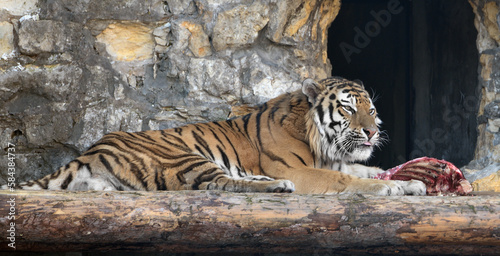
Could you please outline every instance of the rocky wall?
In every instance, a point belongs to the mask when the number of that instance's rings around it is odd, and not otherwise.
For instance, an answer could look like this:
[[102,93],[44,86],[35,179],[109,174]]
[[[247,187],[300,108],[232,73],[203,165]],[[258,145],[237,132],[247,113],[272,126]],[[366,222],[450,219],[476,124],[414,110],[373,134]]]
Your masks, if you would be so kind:
[[7,0],[0,3],[0,155],[1,183],[6,183],[9,161],[6,155],[9,147],[14,147],[17,181],[38,178],[53,171],[79,154],[105,134],[114,131],[134,131],[169,128],[187,123],[226,119],[230,115],[242,114],[247,108],[283,93],[300,88],[300,82],[306,77],[323,78],[331,74],[331,67],[326,52],[327,29],[339,11],[340,0],[311,1],[307,0],[216,0],[127,0],[111,1],[35,0],[15,1]]
[[478,37],[476,43],[480,56],[479,79],[478,79],[482,97],[480,104],[478,116],[478,137],[474,160],[465,168],[467,179],[476,180],[473,184],[476,190],[487,190],[500,192],[500,26],[500,2],[488,0],[468,0],[473,8],[475,15],[475,26],[478,32]]

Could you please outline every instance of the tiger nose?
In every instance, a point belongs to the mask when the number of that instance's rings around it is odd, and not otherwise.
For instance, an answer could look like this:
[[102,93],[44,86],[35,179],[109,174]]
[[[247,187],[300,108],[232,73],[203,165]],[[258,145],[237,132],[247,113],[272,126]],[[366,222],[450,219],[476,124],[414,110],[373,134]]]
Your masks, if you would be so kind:
[[378,129],[368,128],[363,128],[363,132],[368,136],[368,139],[370,139],[376,134],[377,130]]

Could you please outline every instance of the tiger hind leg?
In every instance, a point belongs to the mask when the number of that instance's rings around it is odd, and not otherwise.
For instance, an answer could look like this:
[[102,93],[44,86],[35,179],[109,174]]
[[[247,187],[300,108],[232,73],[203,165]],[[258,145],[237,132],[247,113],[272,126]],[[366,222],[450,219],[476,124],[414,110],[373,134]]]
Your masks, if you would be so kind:
[[92,174],[88,167],[84,166],[78,169],[78,171],[66,190],[77,191],[114,191],[133,190],[128,187],[121,184],[116,178],[111,175],[105,175],[108,174],[104,172],[96,173]]
[[[16,185],[16,189],[31,190],[60,190],[83,191],[93,190],[98,191],[125,190],[132,190],[132,188],[121,184],[116,178],[108,172],[99,171],[99,168],[105,168],[94,164],[93,170],[87,160],[83,162],[81,157],[74,160],[65,166],[61,167],[55,172],[40,179],[21,183]],[[6,189],[3,186],[2,189]]]

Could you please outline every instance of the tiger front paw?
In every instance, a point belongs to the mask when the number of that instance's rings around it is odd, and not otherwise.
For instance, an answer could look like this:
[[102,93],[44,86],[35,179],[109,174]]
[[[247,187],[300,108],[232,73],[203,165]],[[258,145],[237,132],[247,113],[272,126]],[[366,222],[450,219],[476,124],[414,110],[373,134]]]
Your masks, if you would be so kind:
[[405,181],[397,180],[390,180],[385,184],[381,184],[380,189],[376,194],[380,195],[389,196],[416,195],[417,196],[426,195],[426,187],[424,183],[420,181],[416,180]]
[[426,187],[424,183],[420,181],[416,180],[405,181],[395,180],[372,180],[360,179],[360,184],[355,184],[344,191],[344,193],[362,193],[378,195],[385,196],[391,196],[414,195],[418,196],[422,195],[426,195]]
[[421,181],[417,180],[403,181],[397,180],[393,180],[396,182],[403,183],[402,186],[404,190],[405,195],[409,195],[424,196],[426,195],[427,189],[426,184]]
[[267,187],[266,192],[281,193],[290,193],[295,191],[295,184],[288,180],[275,180]]

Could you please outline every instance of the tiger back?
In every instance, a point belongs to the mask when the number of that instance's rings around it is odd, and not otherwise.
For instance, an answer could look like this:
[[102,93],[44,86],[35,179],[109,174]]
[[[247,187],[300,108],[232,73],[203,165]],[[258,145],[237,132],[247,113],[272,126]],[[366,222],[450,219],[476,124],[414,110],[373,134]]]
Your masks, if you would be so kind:
[[52,174],[37,180],[27,182],[17,185],[21,189],[80,190],[220,190],[235,192],[287,192],[332,194],[337,193],[370,193],[384,195],[425,194],[425,185],[419,181],[389,181],[366,179],[382,170],[354,163],[366,160],[380,141],[379,121],[374,105],[362,84],[337,77],[332,77],[317,82],[311,79],[304,80],[302,90],[282,95],[263,104],[255,111],[244,116],[223,121],[193,124],[171,129],[146,131],[133,133],[117,132],[107,134],[80,156]]

